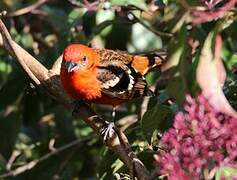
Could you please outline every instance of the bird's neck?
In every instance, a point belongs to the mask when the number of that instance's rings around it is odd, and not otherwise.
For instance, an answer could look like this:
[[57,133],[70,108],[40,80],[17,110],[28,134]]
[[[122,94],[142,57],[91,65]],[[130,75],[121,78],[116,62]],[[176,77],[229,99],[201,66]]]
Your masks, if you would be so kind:
[[94,71],[82,71],[84,72],[76,71],[78,72],[74,72],[70,77],[69,76],[66,83],[68,84],[68,88],[70,92],[71,95],[75,97],[74,98],[83,100],[88,101],[97,98],[101,96],[100,82],[99,81],[96,77],[96,72]]

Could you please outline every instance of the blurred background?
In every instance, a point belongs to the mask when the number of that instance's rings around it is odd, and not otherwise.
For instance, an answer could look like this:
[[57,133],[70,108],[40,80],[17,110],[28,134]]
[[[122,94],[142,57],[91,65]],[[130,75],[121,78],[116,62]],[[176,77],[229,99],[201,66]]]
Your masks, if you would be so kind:
[[[46,92],[41,89],[34,86],[15,60],[11,57],[2,49],[0,49],[0,140],[0,172],[2,174],[8,170],[24,165],[33,160],[39,159],[46,154],[54,151],[54,148],[64,147],[72,143],[72,146],[67,147],[58,153],[45,159],[32,169],[12,178],[15,179],[96,179],[96,176],[106,179],[111,179],[112,173],[118,171],[125,172],[122,162],[118,160],[116,156],[108,150],[88,126],[80,119],[73,120],[70,112],[57,102],[50,98]],[[110,2],[96,1],[38,0],[40,1],[26,0],[4,0],[0,2],[0,9],[8,12],[5,22],[14,40],[39,60],[49,69],[68,44],[73,43],[82,43],[98,48],[105,48],[128,51],[132,53],[136,53],[150,51],[162,48],[162,42],[161,38],[139,23],[132,17],[128,19],[128,11],[133,10],[137,17],[143,16],[142,11],[148,9],[149,4],[142,0],[131,1],[115,0]],[[139,99],[129,103],[120,108],[117,119],[130,116],[130,120],[120,121],[124,124],[130,124],[136,122],[135,114],[139,111],[142,100]],[[129,130],[128,134],[131,135],[131,142],[138,153],[142,151],[139,149],[146,145],[145,139],[140,130],[140,125]],[[96,108],[99,114],[108,119],[111,117],[111,107],[103,106],[97,106]],[[156,23],[156,19],[145,13],[144,17]],[[151,152],[149,156],[151,167],[153,162]],[[150,79],[149,84],[153,82],[152,77],[155,75],[150,75]],[[129,4],[128,8],[124,7]]]
[[[105,1],[55,0],[1,0],[0,9],[8,12],[4,21],[14,40],[49,69],[69,43],[80,43],[99,48],[127,51],[131,53],[141,53],[168,51],[167,64],[164,68],[165,73],[161,74],[159,69],[146,75],[147,83],[155,89],[157,96],[152,98],[142,98],[134,100],[123,105],[119,108],[116,119],[125,132],[133,149],[151,173],[155,171],[153,155],[158,151],[159,134],[171,126],[174,114],[180,109],[187,93],[194,95],[199,91],[195,77],[197,63],[200,56],[200,49],[208,33],[214,29],[216,22],[205,23],[200,25],[192,23],[187,13],[189,6],[214,8],[202,0],[198,1],[146,0],[117,0]],[[71,112],[54,100],[42,89],[34,86],[16,61],[2,49],[0,49],[0,177],[5,179],[116,179],[127,176],[127,170],[116,156],[104,146],[102,142],[82,120],[72,118]],[[222,31],[223,43],[222,57],[227,71],[227,80],[224,91],[231,104],[236,108],[237,88],[236,83],[237,39],[236,9],[232,19],[226,20]],[[35,160],[38,164],[29,170],[22,171],[15,177],[2,177],[1,175]],[[95,109],[103,118],[110,119],[111,115],[111,107],[95,105]]]

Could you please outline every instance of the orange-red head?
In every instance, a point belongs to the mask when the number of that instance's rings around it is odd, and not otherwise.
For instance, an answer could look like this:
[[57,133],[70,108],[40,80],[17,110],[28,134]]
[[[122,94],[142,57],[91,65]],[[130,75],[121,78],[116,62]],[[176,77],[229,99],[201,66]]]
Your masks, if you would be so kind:
[[88,70],[94,67],[98,64],[98,56],[94,50],[84,45],[78,44],[72,44],[65,48],[63,55],[63,59],[65,67],[69,74],[70,73],[76,71],[83,71]]
[[76,99],[86,100],[90,100],[96,98],[101,95],[100,88],[100,82],[97,80],[96,75],[96,69],[99,64],[99,57],[95,51],[91,48],[84,45],[78,44],[72,44],[65,48],[63,55],[63,61],[62,61],[60,77],[65,90],[67,91],[69,95]]

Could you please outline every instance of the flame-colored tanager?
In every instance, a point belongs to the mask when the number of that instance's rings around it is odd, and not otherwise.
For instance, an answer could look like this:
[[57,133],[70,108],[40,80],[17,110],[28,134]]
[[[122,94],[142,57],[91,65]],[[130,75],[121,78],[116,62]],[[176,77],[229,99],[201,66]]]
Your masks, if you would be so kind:
[[[99,49],[91,48],[87,46],[79,44],[72,44],[65,49],[63,55],[63,60],[61,66],[61,70],[60,77],[64,88],[69,95],[76,100],[82,100],[91,103],[98,103],[111,105],[114,107],[133,98],[152,95],[154,93],[147,87],[147,83],[144,76],[151,68],[161,64],[161,59],[159,58],[134,55],[128,54],[120,51],[116,51],[105,49]],[[104,141],[113,134],[114,123],[111,123],[104,131]],[[115,111],[113,111],[113,119],[115,115]]]
[[120,51],[116,51],[105,49],[96,49],[80,44],[71,44],[64,50],[60,76],[63,86],[68,94],[73,98],[77,100],[82,100],[86,102],[105,104],[115,106],[137,97],[144,96],[148,96],[153,94],[151,90],[147,87],[147,83],[144,76],[150,69],[157,65],[161,65],[161,59],[157,57],[147,58],[149,57],[128,54]]

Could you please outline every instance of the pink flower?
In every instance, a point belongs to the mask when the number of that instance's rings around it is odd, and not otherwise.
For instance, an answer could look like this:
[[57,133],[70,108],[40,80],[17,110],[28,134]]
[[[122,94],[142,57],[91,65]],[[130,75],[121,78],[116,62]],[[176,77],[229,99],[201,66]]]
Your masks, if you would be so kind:
[[[193,10],[191,13],[192,17],[193,21],[192,19],[193,24],[199,24],[216,20],[219,18],[222,18],[231,8],[235,8],[234,7],[237,2],[237,0],[227,0],[227,2],[224,1],[226,0],[202,0],[206,6],[208,8],[205,10]],[[219,7],[220,5],[221,3],[221,7]]]
[[237,120],[227,115],[220,113],[213,109],[203,95],[199,95],[196,100],[187,95],[186,99],[186,103],[184,106],[185,111],[177,113],[174,120],[174,127],[165,132],[160,142],[165,151],[160,151],[155,157],[157,166],[161,175],[166,175],[170,180],[181,179],[204,179],[204,171],[210,171],[224,165],[232,165],[236,164],[237,154]]

